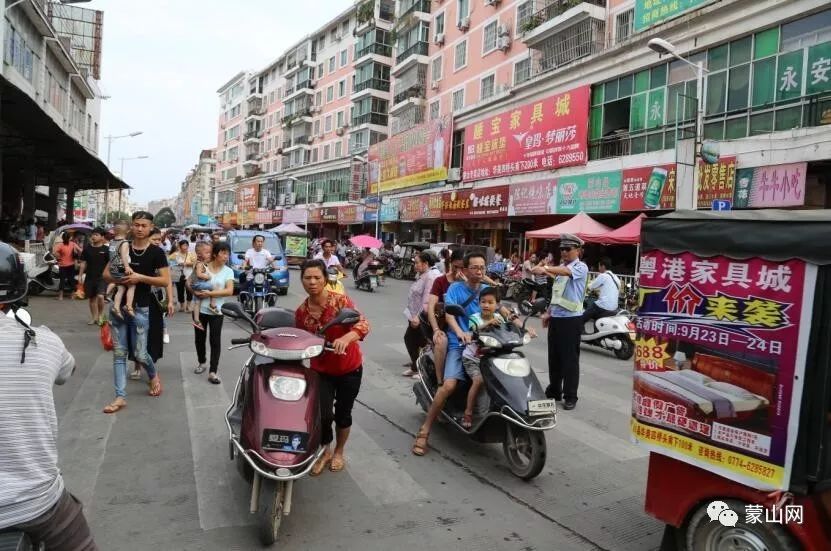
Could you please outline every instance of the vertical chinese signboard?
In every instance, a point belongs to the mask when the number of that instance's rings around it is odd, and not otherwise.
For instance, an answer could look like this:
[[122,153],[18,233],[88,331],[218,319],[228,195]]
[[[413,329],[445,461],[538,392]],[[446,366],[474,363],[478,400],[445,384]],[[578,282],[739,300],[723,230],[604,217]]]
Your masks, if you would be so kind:
[[551,179],[510,185],[509,203],[507,212],[508,216],[519,216],[549,214],[556,214],[557,192],[557,179]]
[[587,164],[587,140],[590,86],[586,85],[491,117],[465,127],[465,142],[463,180],[471,181],[493,178],[534,171],[549,170],[567,166]]
[[682,14],[687,11],[700,6],[713,0],[636,0],[635,5],[635,12],[634,31],[639,32],[653,25],[658,24]]
[[367,181],[368,173],[367,164],[357,159],[352,159],[350,191],[349,189],[348,201],[358,202],[364,196],[364,186]]
[[699,159],[698,207],[703,208],[710,208],[714,200],[732,200],[733,196],[736,170],[736,156],[720,157],[717,163],[709,164]]
[[805,201],[805,191],[807,163],[794,163],[790,164],[739,169],[736,176],[736,182],[732,208],[749,208],[802,206]]
[[634,438],[651,449],[759,489],[787,489],[790,481],[789,451],[795,442],[798,419],[791,418],[798,405],[804,368],[805,342],[799,345],[800,330],[812,307],[804,290],[813,288],[814,268],[797,259],[777,263],[757,258],[739,260],[723,257],[702,258],[690,253],[669,254],[656,250],[641,256],[639,281],[642,303],[638,318],[631,426]]
[[385,192],[447,180],[448,155],[451,142],[452,121],[449,115],[441,117],[391,137],[370,147],[368,155],[370,193],[377,193],[376,186],[380,179],[381,191]]
[[585,174],[559,178],[557,189],[558,198],[557,209],[557,214],[598,213],[618,213],[620,208],[621,171],[612,171],[603,173]]
[[237,212],[249,212],[256,211],[258,207],[258,201],[259,197],[258,190],[258,184],[246,184],[239,187],[237,195]]
[[620,207],[620,211],[665,210],[674,210],[676,202],[676,164],[669,164],[655,167],[641,167],[623,170]]

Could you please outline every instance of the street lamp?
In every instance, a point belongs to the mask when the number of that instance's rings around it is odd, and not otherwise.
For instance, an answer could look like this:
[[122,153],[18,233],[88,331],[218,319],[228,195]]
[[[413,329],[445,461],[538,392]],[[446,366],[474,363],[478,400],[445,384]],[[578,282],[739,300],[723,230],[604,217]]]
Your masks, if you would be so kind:
[[[143,134],[143,131],[136,131],[126,134],[117,136],[109,135],[104,138],[108,141],[107,156],[107,167],[110,168],[111,156],[111,150],[112,142],[118,139],[127,138],[132,138],[137,136]],[[109,180],[108,178],[105,187],[106,192],[104,206],[105,210],[104,225],[106,226],[108,219]]]
[[[380,230],[381,202],[381,184],[379,180],[376,189],[376,193],[377,209],[375,225],[375,238],[379,240]],[[353,155],[352,159],[364,164],[364,173],[366,178],[367,188],[369,183],[369,173],[367,169],[369,162],[368,156],[362,155]]]
[[[125,178],[124,174],[125,172],[124,164],[125,166],[125,161],[147,159],[150,157],[146,155],[142,155],[140,156],[131,157],[125,158],[121,158],[120,169],[120,177],[124,182]],[[122,210],[122,195],[123,189],[119,189],[118,207],[118,211],[121,212]]]
[[[694,63],[679,54],[675,46],[668,41],[660,38],[654,38],[649,40],[647,44],[648,48],[661,55],[668,55],[696,69],[697,73],[696,96],[696,119],[695,126],[696,146],[699,145],[703,135],[703,111],[704,107],[703,100],[704,74],[710,72],[704,68],[702,60]],[[698,209],[698,182],[697,175],[694,174],[692,205],[693,210]],[[694,162],[694,172],[698,164]]]

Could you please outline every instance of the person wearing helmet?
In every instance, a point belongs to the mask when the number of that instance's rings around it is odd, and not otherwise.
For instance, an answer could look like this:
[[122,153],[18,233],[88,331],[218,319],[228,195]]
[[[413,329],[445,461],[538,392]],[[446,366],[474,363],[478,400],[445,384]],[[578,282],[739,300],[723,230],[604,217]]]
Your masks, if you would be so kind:
[[0,532],[7,529],[25,532],[38,548],[39,544],[51,551],[89,551],[97,549],[79,501],[66,489],[58,467],[57,436],[57,419],[51,385],[64,383],[74,371],[75,361],[58,336],[43,326],[32,328],[12,307],[26,298],[27,278],[17,252],[10,245],[0,242],[0,373],[0,374],[0,440],[2,447],[0,466]]
[[583,300],[585,293],[588,270],[588,266],[579,259],[583,241],[573,234],[561,234],[559,247],[561,258],[559,265],[548,264],[545,260],[532,270],[533,274],[550,276],[554,278],[551,301],[548,312],[542,317],[543,327],[548,327],[548,358],[550,383],[546,390],[546,397],[563,402],[563,409],[568,410],[574,409],[578,400],[580,340],[582,329]]

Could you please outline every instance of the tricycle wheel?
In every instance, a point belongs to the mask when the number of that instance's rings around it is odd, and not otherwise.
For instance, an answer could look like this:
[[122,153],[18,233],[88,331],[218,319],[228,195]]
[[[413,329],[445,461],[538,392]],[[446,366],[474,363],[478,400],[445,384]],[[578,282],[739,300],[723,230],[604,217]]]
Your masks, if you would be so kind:
[[402,279],[403,277],[404,269],[403,265],[398,265],[393,271],[391,275],[395,278],[398,279]]
[[283,509],[285,493],[285,483],[275,481],[265,478],[261,478],[258,505],[258,528],[261,542],[268,547],[276,542],[283,515]]
[[503,451],[512,473],[523,480],[529,480],[537,476],[543,468],[546,460],[546,441],[543,432],[530,430],[518,427],[512,423],[506,421],[506,433],[503,442]]
[[746,524],[745,503],[735,500],[727,499],[723,501],[731,511],[735,512],[737,518],[735,526],[724,525],[719,521],[710,521],[707,509],[711,502],[703,503],[692,517],[687,528],[686,539],[687,549],[691,551],[717,551],[731,549],[740,549],[744,551],[795,551],[801,548],[790,534],[779,524],[761,522]]
[[634,354],[634,344],[628,336],[623,336],[618,339],[622,345],[620,349],[614,349],[614,353],[617,358],[623,360],[627,360],[631,359]]

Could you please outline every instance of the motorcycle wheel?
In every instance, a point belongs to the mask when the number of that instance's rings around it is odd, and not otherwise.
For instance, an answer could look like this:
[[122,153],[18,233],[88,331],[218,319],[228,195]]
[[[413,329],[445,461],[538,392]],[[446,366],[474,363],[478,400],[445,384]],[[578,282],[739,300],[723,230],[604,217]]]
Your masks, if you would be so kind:
[[288,294],[288,288],[286,287],[282,287],[284,288],[278,288],[277,293],[278,295],[285,296]]
[[396,267],[391,275],[395,278],[401,280],[399,279],[403,279],[404,272],[404,268],[403,265],[398,265],[400,266],[396,266]]
[[234,452],[236,453],[235,457],[236,467],[238,474],[246,481],[250,484],[253,481],[254,471],[243,456],[241,454]]
[[254,302],[254,313],[256,313],[260,311],[263,307],[263,297],[255,297]]
[[544,467],[546,459],[546,441],[543,431],[534,431],[518,427],[511,423],[506,421],[506,433],[503,442],[503,451],[512,473],[523,480],[529,480],[537,476]]
[[634,344],[628,336],[625,336],[618,338],[622,345],[620,349],[614,349],[614,355],[619,359],[623,360],[627,360],[631,359],[634,354]]
[[285,493],[285,483],[275,481],[265,478],[261,478],[258,505],[258,527],[260,539],[263,545],[269,546],[276,542],[283,515],[283,509]]
[[43,291],[43,287],[37,284],[32,283],[34,282],[29,282],[27,293],[28,295],[35,296],[40,295]]

